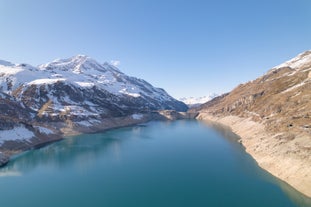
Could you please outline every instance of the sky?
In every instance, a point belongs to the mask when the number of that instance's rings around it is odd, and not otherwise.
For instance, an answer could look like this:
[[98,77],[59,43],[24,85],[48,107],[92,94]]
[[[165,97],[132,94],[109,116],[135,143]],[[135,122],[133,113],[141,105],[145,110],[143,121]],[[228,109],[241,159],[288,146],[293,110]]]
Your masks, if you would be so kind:
[[118,65],[119,69],[129,75],[144,79],[157,87],[163,88],[171,95],[176,98],[185,97],[197,97],[211,94],[228,92],[240,84],[261,76],[273,67],[286,61],[300,53],[311,49],[311,0],[175,0],[43,0],[0,0],[0,59],[16,63],[28,63],[34,66],[52,61],[57,58],[66,58],[79,54],[87,55],[102,63],[109,62]]

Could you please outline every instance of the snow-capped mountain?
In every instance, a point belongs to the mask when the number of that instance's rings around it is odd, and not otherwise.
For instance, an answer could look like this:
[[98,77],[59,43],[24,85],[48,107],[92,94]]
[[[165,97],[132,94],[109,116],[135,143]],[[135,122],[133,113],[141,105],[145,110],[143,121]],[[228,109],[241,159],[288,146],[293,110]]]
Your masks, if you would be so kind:
[[188,105],[190,107],[195,107],[207,102],[214,98],[218,96],[219,95],[214,93],[212,94],[207,96],[197,97],[184,97],[179,99],[179,101],[181,101]]
[[169,96],[163,89],[153,87],[152,85],[141,79],[127,76],[115,67],[107,63],[101,64],[89,57],[84,55],[79,55],[66,59],[58,59],[46,64],[36,67],[26,64],[14,64],[4,61],[0,61],[0,90],[20,101],[27,107],[37,112],[36,119],[52,118],[54,120],[60,120],[62,115],[74,117],[78,119],[83,119],[87,117],[106,117],[121,116],[133,113],[164,109],[171,109],[181,111],[187,110],[187,107],[182,103]]
[[112,65],[107,63],[101,64],[86,55],[78,55],[67,59],[58,59],[46,64],[35,67],[28,64],[15,64],[0,60],[0,152],[14,153],[35,147],[59,139],[64,135],[92,132],[144,122],[155,119],[162,119],[167,115],[157,110],[168,110],[185,111],[189,108],[183,103],[174,99],[162,89],[154,87],[144,80],[128,76]]

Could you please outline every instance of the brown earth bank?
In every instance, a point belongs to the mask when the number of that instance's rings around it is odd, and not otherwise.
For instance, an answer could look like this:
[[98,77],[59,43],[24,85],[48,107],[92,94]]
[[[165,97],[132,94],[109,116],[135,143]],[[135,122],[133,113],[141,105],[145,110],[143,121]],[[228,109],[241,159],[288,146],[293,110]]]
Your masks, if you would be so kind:
[[[257,161],[258,165],[272,174],[286,182],[296,189],[311,198],[311,165],[310,152],[306,151],[301,151],[295,142],[286,142],[288,143],[281,142],[277,137],[281,135],[267,132],[262,124],[255,122],[248,118],[242,118],[235,116],[215,116],[208,114],[200,113],[196,119],[208,122],[216,122],[230,127],[233,132],[241,137],[240,142],[244,145],[247,152]],[[304,137],[300,137],[300,139],[304,139]]]
[[232,131],[241,137],[242,144],[246,147],[246,151],[252,155],[261,167],[265,169],[277,177],[285,181],[304,194],[311,197],[311,92],[311,51],[307,51],[299,55],[291,60],[273,68],[264,75],[254,80],[238,86],[230,92],[217,97],[195,109],[191,109],[190,111],[199,113],[196,119],[211,121],[215,121],[231,127]]
[[[25,127],[30,130],[34,132],[34,136],[28,140],[11,140],[5,141],[1,144],[0,142],[0,167],[6,165],[9,161],[10,156],[15,155],[28,150],[35,149],[42,147],[49,144],[63,139],[67,136],[71,136],[86,133],[94,133],[116,128],[124,127],[139,124],[144,123],[155,120],[160,120],[164,121],[169,120],[188,119],[192,119],[198,114],[194,113],[179,112],[172,110],[162,110],[143,114],[135,114],[128,116],[117,117],[100,119],[91,119],[77,122],[69,120],[65,122],[57,122],[35,123],[29,124]],[[49,134],[41,133],[33,129],[39,126],[51,131],[52,133]]]

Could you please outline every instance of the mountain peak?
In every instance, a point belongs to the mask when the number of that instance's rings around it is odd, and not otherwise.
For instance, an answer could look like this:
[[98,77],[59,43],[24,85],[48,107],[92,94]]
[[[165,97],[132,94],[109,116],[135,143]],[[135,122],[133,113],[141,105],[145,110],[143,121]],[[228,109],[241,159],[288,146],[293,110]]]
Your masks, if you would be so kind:
[[[155,109],[162,108],[171,109],[178,108],[178,110],[186,110],[187,107],[170,96],[163,90],[154,87],[150,84],[143,80],[138,78],[128,76],[120,71],[114,65],[107,63],[101,64],[88,56],[79,54],[79,55],[64,59],[57,59],[49,63],[35,67],[25,64],[15,65],[0,71],[0,87],[9,94],[19,87],[24,87],[23,92],[44,85],[50,87],[49,92],[51,92],[53,87],[58,91],[61,84],[71,87],[80,94],[81,90],[92,90],[93,87],[96,88],[96,93],[102,93],[103,97],[109,94],[117,99],[128,99],[122,105],[123,108],[127,103],[129,106],[133,98],[136,98],[139,103],[134,103],[144,109],[146,108]],[[55,103],[62,103],[63,100],[55,100],[52,98],[54,95],[50,93],[49,97],[45,97],[45,99],[53,99]],[[42,95],[38,94],[37,96],[38,100],[42,100]],[[67,103],[63,102],[64,104],[68,104],[70,99],[66,96]],[[39,106],[41,104],[34,100],[35,103]],[[92,104],[99,105],[96,101]],[[34,90],[28,93],[34,94]],[[85,99],[84,94],[81,100]],[[143,106],[139,105],[142,103],[144,104]],[[70,92],[71,97],[73,92]]]
[[64,71],[71,71],[78,74],[82,73],[87,70],[91,69],[95,69],[101,71],[105,70],[104,69],[97,61],[86,55],[79,54],[77,55],[69,58],[63,59],[57,59],[49,63],[41,65],[38,67],[42,70],[54,70],[56,69]]
[[275,67],[272,69],[277,69],[285,67],[289,67],[296,70],[302,70],[306,68],[311,66],[311,50],[308,50],[304,52],[299,54],[295,57],[286,62]]
[[87,55],[83,54],[78,54],[72,57],[73,58],[77,58],[77,59],[81,58],[82,59],[87,58],[91,58]]
[[98,64],[97,61],[86,55],[81,54],[77,54],[79,55],[76,55],[70,58],[64,60],[66,60],[71,62],[80,63],[78,64],[83,64],[87,62],[94,62]]
[[178,100],[183,102],[191,108],[191,107],[195,107],[205,103],[209,101],[218,96],[218,94],[214,93],[211,94],[207,96],[197,97],[187,97],[181,98]]
[[49,63],[46,64],[52,64],[50,63],[57,64],[65,64],[72,63],[81,64],[87,61],[93,61],[97,62],[90,57],[86,55],[80,54],[73,56],[69,58],[58,58]]

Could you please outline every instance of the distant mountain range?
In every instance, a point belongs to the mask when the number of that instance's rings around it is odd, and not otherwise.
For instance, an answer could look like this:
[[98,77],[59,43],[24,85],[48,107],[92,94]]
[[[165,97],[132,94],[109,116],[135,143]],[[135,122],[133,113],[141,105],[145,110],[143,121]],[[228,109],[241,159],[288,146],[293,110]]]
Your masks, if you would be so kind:
[[[100,129],[135,123],[140,120],[142,121],[146,118],[145,114],[160,110],[168,110],[185,111],[189,108],[184,103],[174,99],[161,88],[156,88],[147,82],[141,79],[128,76],[112,65],[107,63],[101,64],[89,57],[84,55],[78,55],[67,59],[58,59],[46,64],[35,67],[28,64],[14,64],[7,61],[0,60],[0,151],[11,149],[17,146],[15,142],[20,142],[19,147],[23,146],[36,141],[45,143],[47,141],[42,139],[42,135],[63,133],[68,135],[68,130],[73,133],[77,130],[88,131],[95,131]],[[112,120],[117,118],[120,120]]]
[[179,101],[181,101],[188,105],[188,107],[193,108],[191,107],[196,107],[200,105],[209,101],[218,96],[219,95],[214,93],[212,94],[207,96],[197,97],[184,97],[179,99]]

